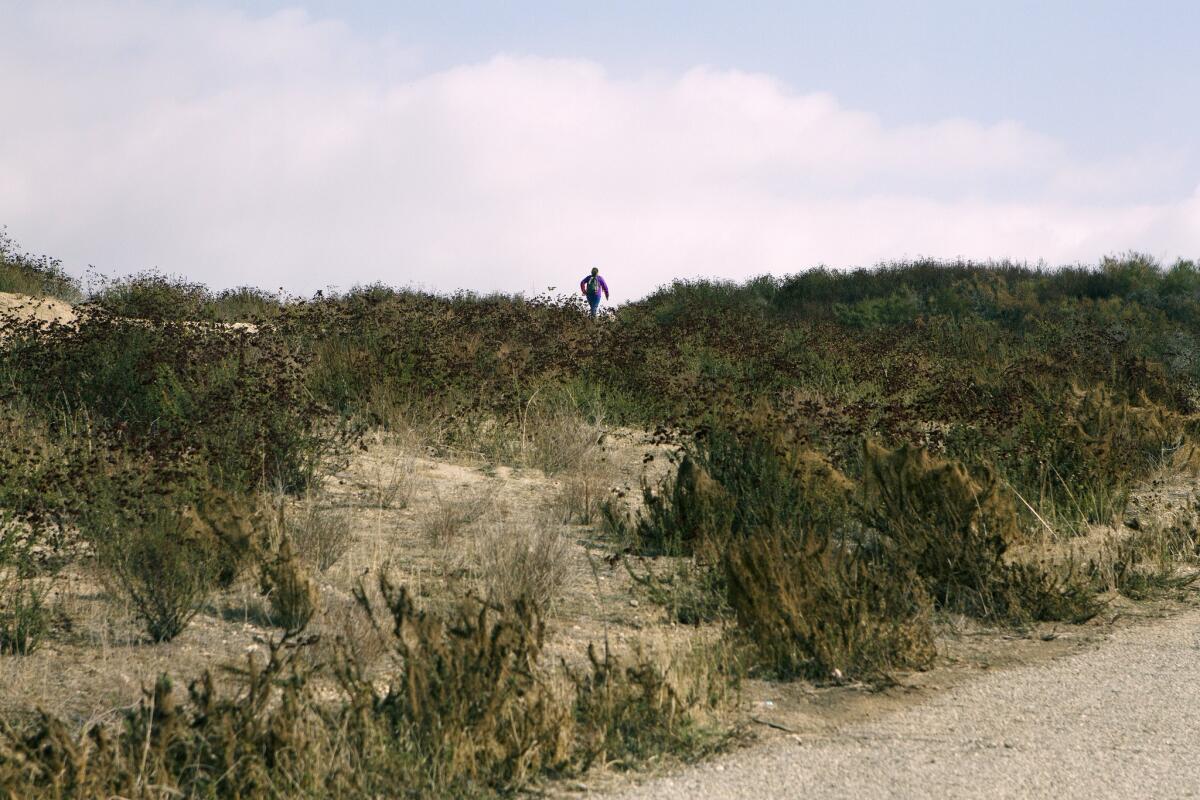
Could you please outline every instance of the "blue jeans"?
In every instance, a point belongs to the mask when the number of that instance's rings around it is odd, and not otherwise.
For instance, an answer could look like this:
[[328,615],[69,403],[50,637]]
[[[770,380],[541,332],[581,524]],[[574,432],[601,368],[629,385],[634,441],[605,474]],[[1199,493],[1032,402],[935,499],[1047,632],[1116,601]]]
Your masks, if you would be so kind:
[[590,317],[594,318],[597,316],[601,298],[602,297],[598,294],[594,296],[588,294],[587,298],[590,309]]

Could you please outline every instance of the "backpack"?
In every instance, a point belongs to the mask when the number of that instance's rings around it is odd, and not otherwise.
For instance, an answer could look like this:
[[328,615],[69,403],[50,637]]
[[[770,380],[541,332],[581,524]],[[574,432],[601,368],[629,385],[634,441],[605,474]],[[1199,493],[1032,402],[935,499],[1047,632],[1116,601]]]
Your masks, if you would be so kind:
[[598,296],[600,292],[598,280],[598,276],[594,275],[588,279],[586,286],[586,291],[589,296]]

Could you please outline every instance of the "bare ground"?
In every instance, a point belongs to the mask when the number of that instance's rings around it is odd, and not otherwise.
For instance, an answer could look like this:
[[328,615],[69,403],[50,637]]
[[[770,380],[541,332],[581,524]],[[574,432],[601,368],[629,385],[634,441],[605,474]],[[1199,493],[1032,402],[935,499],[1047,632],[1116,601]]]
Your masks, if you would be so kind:
[[938,669],[924,675],[923,686],[908,685],[867,702],[841,702],[842,713],[828,714],[815,697],[801,700],[810,710],[786,715],[789,731],[774,729],[755,746],[613,792],[612,797],[714,800],[721,798],[941,798],[1054,797],[1059,798],[1200,797],[1200,769],[1194,756],[1200,717],[1200,611],[1195,601],[1158,619],[1119,625],[1096,639],[1076,638],[1047,647],[1022,648],[1008,654],[1000,670]]

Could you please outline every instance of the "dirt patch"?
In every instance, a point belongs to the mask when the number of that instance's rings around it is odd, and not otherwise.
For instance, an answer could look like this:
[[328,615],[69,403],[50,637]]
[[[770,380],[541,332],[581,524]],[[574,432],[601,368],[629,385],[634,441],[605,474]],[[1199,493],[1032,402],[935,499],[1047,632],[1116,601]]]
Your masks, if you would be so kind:
[[74,322],[76,314],[71,304],[52,298],[36,298],[14,293],[0,292],[0,319],[7,317],[14,317],[21,320],[30,319],[51,323],[55,322],[62,323]]

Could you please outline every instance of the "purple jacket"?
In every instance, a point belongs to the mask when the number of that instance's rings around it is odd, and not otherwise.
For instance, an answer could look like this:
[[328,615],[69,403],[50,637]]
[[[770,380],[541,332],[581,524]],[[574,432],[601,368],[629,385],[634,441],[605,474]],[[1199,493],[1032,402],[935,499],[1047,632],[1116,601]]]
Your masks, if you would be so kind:
[[[609,295],[609,289],[602,276],[598,275],[596,277],[599,286],[602,290],[605,297],[607,299]],[[581,292],[587,294],[587,285],[592,276],[589,274],[581,281],[580,286]]]

